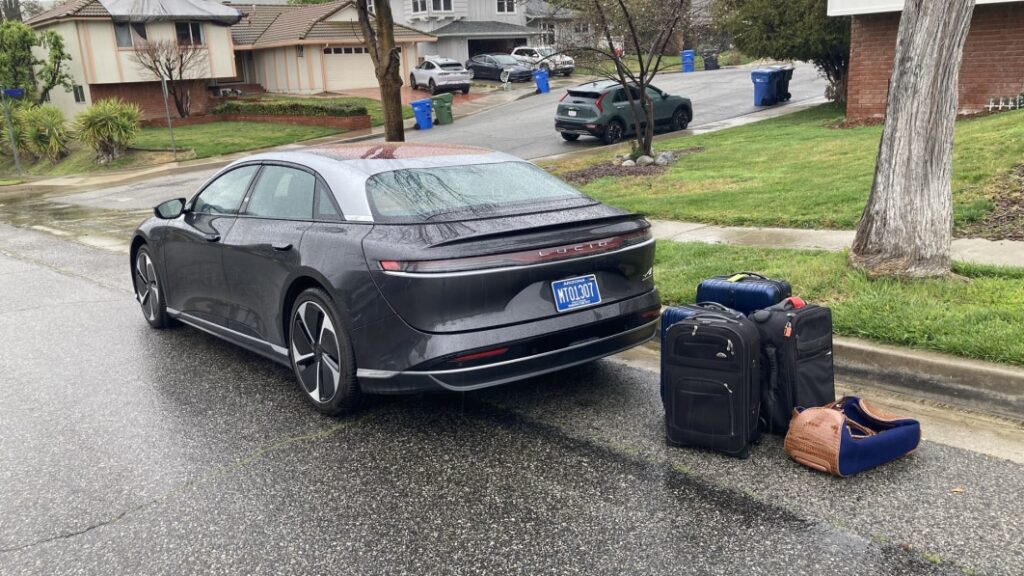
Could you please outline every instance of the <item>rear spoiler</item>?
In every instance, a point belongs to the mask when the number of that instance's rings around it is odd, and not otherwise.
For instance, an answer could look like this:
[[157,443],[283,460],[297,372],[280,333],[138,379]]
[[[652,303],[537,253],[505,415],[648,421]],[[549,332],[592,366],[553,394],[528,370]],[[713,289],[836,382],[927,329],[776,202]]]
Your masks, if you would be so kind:
[[646,221],[644,215],[636,213],[618,215],[551,224],[505,231],[489,232],[458,237],[436,243],[431,247],[446,246],[495,237],[502,237],[515,236],[543,232],[565,228],[577,227],[581,225],[593,225],[608,226],[629,221],[640,221],[644,224],[640,229],[650,228],[650,223]]

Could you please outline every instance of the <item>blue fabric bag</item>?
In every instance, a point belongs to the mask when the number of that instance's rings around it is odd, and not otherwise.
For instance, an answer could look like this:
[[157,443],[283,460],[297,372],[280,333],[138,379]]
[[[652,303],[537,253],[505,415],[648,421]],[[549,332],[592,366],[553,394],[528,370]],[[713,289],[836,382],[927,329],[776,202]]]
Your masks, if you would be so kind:
[[796,407],[785,441],[785,450],[793,460],[812,468],[842,477],[847,477],[908,455],[918,448],[921,436],[920,424],[916,420],[889,414],[856,397],[847,396],[828,406],[804,409]]

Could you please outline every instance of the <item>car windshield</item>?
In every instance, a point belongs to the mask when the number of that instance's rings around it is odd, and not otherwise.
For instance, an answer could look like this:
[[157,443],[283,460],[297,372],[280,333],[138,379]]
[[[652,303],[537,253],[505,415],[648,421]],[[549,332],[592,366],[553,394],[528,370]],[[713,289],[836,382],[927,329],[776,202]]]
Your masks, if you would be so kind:
[[454,61],[453,63],[445,63],[439,65],[441,69],[445,70],[449,70],[460,71],[463,69],[463,65]]
[[539,55],[546,57],[551,55],[555,53],[554,49],[548,48],[538,48],[537,51]]
[[440,222],[513,215],[591,205],[595,202],[567,184],[530,163],[513,161],[489,164],[403,169],[376,174],[367,180],[366,191],[375,221],[397,223]]
[[519,62],[513,57],[509,55],[496,55],[492,56],[499,65],[513,65]]

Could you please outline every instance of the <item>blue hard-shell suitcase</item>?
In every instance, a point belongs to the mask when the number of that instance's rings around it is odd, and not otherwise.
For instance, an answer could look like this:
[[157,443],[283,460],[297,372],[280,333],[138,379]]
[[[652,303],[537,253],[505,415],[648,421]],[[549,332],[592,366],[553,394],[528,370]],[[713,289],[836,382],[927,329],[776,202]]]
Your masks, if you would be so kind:
[[716,302],[745,314],[772,306],[791,296],[793,291],[787,281],[768,278],[752,272],[741,272],[733,275],[713,277],[702,282],[697,286],[697,302]]

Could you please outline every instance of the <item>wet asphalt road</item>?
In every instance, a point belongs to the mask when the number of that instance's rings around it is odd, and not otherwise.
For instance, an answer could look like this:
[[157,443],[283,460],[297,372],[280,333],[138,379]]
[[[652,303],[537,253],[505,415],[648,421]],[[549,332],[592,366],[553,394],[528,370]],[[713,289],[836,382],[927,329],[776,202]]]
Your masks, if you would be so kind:
[[764,439],[748,461],[665,447],[655,374],[607,361],[507,387],[472,394],[373,399],[359,416],[335,421],[307,409],[288,370],[191,329],[150,330],[130,296],[125,256],[0,224],[0,574],[643,574],[1023,574],[1021,465],[927,441],[915,456],[845,481],[805,470],[784,457],[779,439]]

